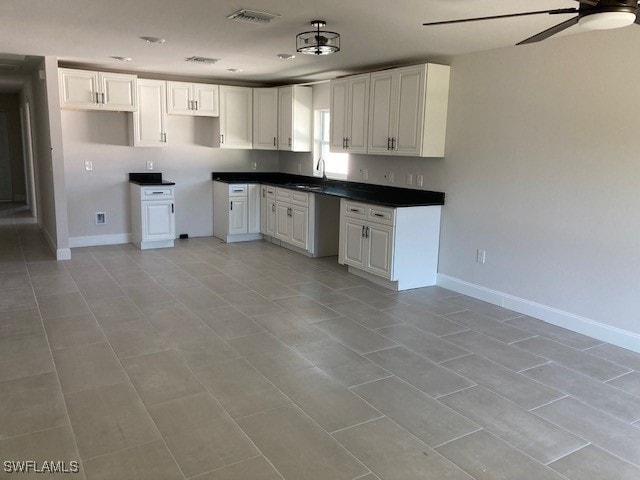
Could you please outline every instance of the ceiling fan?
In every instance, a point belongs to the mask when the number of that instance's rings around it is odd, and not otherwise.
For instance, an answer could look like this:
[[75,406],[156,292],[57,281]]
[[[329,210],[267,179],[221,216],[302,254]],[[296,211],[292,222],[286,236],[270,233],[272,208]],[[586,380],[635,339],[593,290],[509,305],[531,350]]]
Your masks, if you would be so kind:
[[618,28],[630,25],[634,23],[640,24],[640,15],[638,15],[638,0],[579,0],[579,8],[569,8],[535,11],[501,15],[472,18],[424,23],[423,26],[429,26],[451,24],[485,20],[544,14],[555,15],[577,13],[577,15],[569,19],[549,28],[518,43],[517,45],[532,43],[546,39],[576,24],[586,29],[599,30]]

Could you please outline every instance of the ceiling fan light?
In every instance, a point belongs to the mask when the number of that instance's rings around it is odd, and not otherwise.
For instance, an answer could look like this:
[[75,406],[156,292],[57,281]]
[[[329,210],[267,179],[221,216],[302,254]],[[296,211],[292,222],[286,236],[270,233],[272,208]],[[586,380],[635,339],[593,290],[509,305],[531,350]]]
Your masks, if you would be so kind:
[[604,30],[625,27],[634,23],[636,19],[636,14],[632,12],[610,11],[612,12],[600,12],[580,17],[579,24],[582,28],[590,30]]

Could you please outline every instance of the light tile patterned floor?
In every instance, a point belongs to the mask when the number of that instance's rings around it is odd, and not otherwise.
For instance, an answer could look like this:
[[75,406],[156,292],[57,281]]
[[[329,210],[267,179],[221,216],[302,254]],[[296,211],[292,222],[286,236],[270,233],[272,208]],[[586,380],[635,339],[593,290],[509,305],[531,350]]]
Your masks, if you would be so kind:
[[[79,460],[83,472],[70,478],[105,479],[298,480],[409,479],[640,479],[640,367],[640,355],[438,287],[393,293],[351,275],[332,258],[310,259],[264,242],[226,245],[211,237],[178,242],[175,248],[142,252],[130,245],[73,249],[71,261],[55,262],[37,225],[0,225],[0,460]],[[49,478],[43,475],[22,476],[0,472],[0,478]]]

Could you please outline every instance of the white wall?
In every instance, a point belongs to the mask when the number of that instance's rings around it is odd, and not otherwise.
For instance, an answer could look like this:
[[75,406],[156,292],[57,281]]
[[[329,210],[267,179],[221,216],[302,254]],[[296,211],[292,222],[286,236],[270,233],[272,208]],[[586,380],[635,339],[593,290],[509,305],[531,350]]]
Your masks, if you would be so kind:
[[[615,31],[582,33],[548,40],[542,43],[454,57],[452,67],[446,154],[445,159],[350,155],[349,180],[361,181],[361,169],[368,169],[369,183],[387,184],[384,174],[394,170],[396,186],[406,186],[406,173],[424,174],[424,189],[446,192],[446,204],[443,209],[439,270],[442,277],[468,286],[467,291],[545,319],[640,351],[640,89],[635,85],[640,75],[640,57],[634,54],[634,46],[640,44],[640,28],[632,27]],[[281,155],[281,170],[295,173],[298,160],[302,160],[302,172],[310,176],[312,165],[309,156]],[[475,262],[478,247],[487,251],[486,264]]]
[[[61,110],[64,140],[66,185],[69,216],[69,235],[75,243],[78,237],[130,234],[130,201],[128,172],[146,172],[146,161],[154,161],[154,171],[163,173],[164,178],[176,182],[176,231],[194,236],[212,235],[212,171],[249,171],[251,162],[256,161],[258,170],[275,171],[278,167],[277,152],[242,150],[225,150],[204,146],[213,143],[214,119],[177,116],[169,116],[167,126],[169,145],[165,148],[142,148],[129,146],[130,113],[112,112],[94,112]],[[106,212],[107,225],[95,226],[95,214],[98,210]],[[93,161],[93,171],[84,171],[84,160]]]

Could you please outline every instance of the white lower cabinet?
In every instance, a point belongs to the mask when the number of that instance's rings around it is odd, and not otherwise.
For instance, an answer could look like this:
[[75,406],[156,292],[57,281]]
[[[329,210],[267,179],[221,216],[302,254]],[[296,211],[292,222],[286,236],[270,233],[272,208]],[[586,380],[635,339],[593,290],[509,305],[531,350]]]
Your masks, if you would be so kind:
[[157,186],[142,186],[131,183],[131,192],[132,234],[132,243],[142,249],[174,247],[175,235],[175,204],[173,187]]
[[260,213],[261,207],[260,198],[260,184],[232,184],[213,181],[213,232],[214,236],[226,242],[247,241],[261,239],[260,228]]
[[308,240],[309,236],[309,194],[305,192],[301,192],[282,188],[276,188],[275,199],[275,237],[283,242],[305,250],[309,250]]
[[275,237],[276,214],[275,191],[275,187],[266,185],[261,185],[261,196],[260,201],[261,205],[260,228],[260,232],[265,235],[272,237]]
[[340,215],[339,263],[349,265],[349,271],[394,290],[403,290],[434,285],[436,280],[439,244],[441,206],[423,206],[394,208],[360,203],[341,199]]

